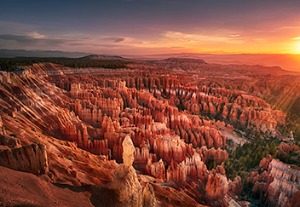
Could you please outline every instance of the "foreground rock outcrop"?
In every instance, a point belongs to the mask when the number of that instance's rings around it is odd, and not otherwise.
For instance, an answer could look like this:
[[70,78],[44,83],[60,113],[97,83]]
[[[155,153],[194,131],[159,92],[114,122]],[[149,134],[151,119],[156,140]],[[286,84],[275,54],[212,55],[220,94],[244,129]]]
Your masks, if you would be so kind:
[[99,200],[99,206],[116,207],[128,207],[126,206],[135,207],[152,207],[156,206],[156,202],[155,195],[150,184],[143,188],[139,181],[135,170],[132,165],[134,161],[134,146],[130,137],[126,136],[122,144],[123,148],[123,164],[120,164],[114,173],[114,178],[111,182],[102,187],[95,187],[94,191],[95,195]]
[[94,206],[89,197],[89,193],[84,192],[84,188],[79,187],[67,188],[68,187],[62,188],[44,180],[40,177],[38,177],[30,173],[26,173],[18,171],[12,170],[6,167],[0,166],[0,206],[66,206],[70,206],[79,207],[83,206],[90,207]]
[[37,175],[44,174],[48,173],[49,170],[48,165],[48,160],[47,153],[45,147],[45,145],[41,144],[33,144],[24,147],[20,147],[11,149],[0,150],[0,165],[6,167],[16,170],[26,172],[32,173]]

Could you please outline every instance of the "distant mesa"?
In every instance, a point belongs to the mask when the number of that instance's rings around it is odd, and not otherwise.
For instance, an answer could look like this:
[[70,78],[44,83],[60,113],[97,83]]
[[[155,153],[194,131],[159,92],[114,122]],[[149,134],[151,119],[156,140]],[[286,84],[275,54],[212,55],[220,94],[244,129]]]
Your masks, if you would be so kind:
[[79,59],[94,60],[124,60],[126,59],[120,56],[108,55],[89,55],[85,56]]
[[182,62],[191,63],[207,64],[209,64],[202,59],[188,58],[184,58],[170,57],[172,58],[168,58],[161,61],[169,62],[173,62],[184,63]]

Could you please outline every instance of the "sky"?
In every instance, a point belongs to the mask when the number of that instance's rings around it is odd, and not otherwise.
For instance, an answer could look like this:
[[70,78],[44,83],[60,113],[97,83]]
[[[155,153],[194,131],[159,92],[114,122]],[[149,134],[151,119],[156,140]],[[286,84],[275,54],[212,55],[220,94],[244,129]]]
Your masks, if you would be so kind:
[[177,53],[265,53],[293,53],[300,54],[300,0],[179,0],[64,0],[0,0],[1,9],[0,16],[0,49],[52,50],[73,51],[103,54],[120,54],[135,55]]

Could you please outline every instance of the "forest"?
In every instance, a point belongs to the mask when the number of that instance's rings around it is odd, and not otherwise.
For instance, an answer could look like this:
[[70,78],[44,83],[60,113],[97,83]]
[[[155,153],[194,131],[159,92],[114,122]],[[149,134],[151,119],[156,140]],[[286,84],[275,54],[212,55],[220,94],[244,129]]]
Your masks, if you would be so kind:
[[16,57],[14,58],[0,58],[0,70],[5,71],[13,71],[18,68],[22,66],[27,66],[42,62],[49,62],[63,65],[67,67],[78,68],[97,67],[113,69],[120,68],[127,68],[127,64],[131,62],[125,59],[124,60],[108,59],[93,59],[82,57],[84,58],[70,58],[56,57],[52,58],[28,57]]

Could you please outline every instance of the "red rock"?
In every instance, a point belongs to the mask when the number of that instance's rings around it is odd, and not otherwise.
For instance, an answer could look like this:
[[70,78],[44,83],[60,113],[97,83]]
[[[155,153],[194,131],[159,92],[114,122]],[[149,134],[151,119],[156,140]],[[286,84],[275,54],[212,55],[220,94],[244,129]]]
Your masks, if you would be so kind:
[[150,175],[156,178],[161,181],[164,181],[166,177],[165,170],[165,166],[161,158],[158,162],[156,162],[152,163],[151,159],[149,159],[145,169],[145,172]]
[[233,192],[234,194],[239,195],[241,194],[243,189],[243,185],[242,180],[240,176],[238,176],[234,178],[234,180],[229,182],[229,191]]
[[226,151],[219,148],[216,150],[215,148],[207,149],[206,145],[205,147],[204,145],[199,151],[199,152],[202,156],[205,162],[207,162],[211,160],[214,160],[216,164],[220,164],[228,159],[228,153]]
[[[238,180],[233,181],[228,187],[223,163],[228,157],[226,146],[226,138],[217,128],[216,121],[207,120],[203,115],[213,119],[222,119],[224,126],[230,122],[233,126],[240,125],[250,130],[261,131],[271,134],[276,132],[277,126],[285,123],[285,115],[281,112],[272,110],[270,105],[261,99],[236,90],[239,80],[232,82],[225,82],[216,76],[213,80],[203,70],[203,63],[197,66],[198,70],[191,75],[189,65],[181,70],[171,70],[169,66],[159,68],[162,63],[158,62],[153,65],[140,62],[138,70],[134,63],[127,69],[110,70],[98,68],[73,69],[49,63],[39,64],[27,68],[24,74],[0,73],[1,84],[0,89],[2,125],[0,120],[0,128],[5,127],[9,133],[14,133],[21,141],[15,145],[23,146],[41,141],[48,143],[49,148],[52,178],[53,180],[74,185],[109,183],[113,181],[128,187],[128,191],[116,191],[118,195],[126,195],[124,199],[132,196],[149,204],[153,201],[153,192],[149,186],[142,191],[135,177],[134,170],[128,171],[121,168],[117,172],[126,178],[126,184],[114,177],[118,166],[113,160],[122,163],[123,148],[122,143],[127,134],[131,137],[134,148],[134,166],[141,174],[145,173],[154,177],[140,175],[140,180],[153,179],[160,182],[168,181],[178,189],[179,194],[200,202],[204,200],[209,204],[226,204],[228,188],[237,193],[240,185]],[[271,170],[258,174],[252,174],[248,180],[254,182],[257,187],[262,183],[266,192],[269,188],[270,195],[278,194],[276,187],[282,187],[287,192],[293,192],[290,186],[277,181],[280,170]],[[219,164],[212,173],[208,171],[205,164],[213,160]],[[140,192],[135,196],[127,183],[132,183]],[[261,162],[261,167],[268,169],[271,162],[265,160]],[[289,195],[283,193],[279,202],[288,202]],[[289,147],[282,145],[280,151],[291,151]],[[115,190],[116,184],[111,184],[108,193]],[[175,66],[179,64],[169,60],[168,64]],[[178,199],[178,205],[186,203]],[[205,79],[198,78],[203,73]],[[65,139],[72,142],[60,142]],[[3,148],[8,148],[8,141]],[[287,179],[289,172],[282,179]],[[170,193],[171,198],[177,197]],[[158,187],[161,193],[165,191]],[[80,151],[77,146],[85,150]],[[241,86],[243,90],[248,87]],[[231,89],[221,88],[225,86]],[[205,194],[204,188],[208,190]],[[161,195],[165,200],[166,196]]]
[[216,201],[223,198],[226,194],[227,193],[229,188],[228,183],[226,176],[213,172],[208,175],[208,178],[205,189],[206,189],[206,195],[207,199]]
[[295,194],[299,192],[299,183],[295,181],[298,180],[300,175],[298,170],[290,167],[290,166],[268,156],[268,157],[263,159],[260,164],[261,169],[267,168],[269,171],[264,171],[260,174],[254,172],[249,175],[248,182],[254,183],[253,191],[259,194],[261,200],[267,199],[268,203],[275,206],[282,206],[289,202],[289,201]]
[[262,169],[267,169],[269,165],[273,158],[271,157],[273,156],[268,155],[267,157],[262,159],[260,162],[259,167]]
[[38,175],[48,173],[49,170],[48,165],[48,160],[47,153],[45,147],[45,145],[41,144],[33,144],[28,146],[10,149],[2,150],[0,152],[0,165],[3,166],[16,170],[26,172],[32,173]]
[[206,166],[202,160],[201,159],[199,154],[195,153],[191,158],[187,158],[183,161],[178,164],[172,160],[167,170],[167,181],[173,180],[176,181],[186,181],[188,177],[195,179],[200,179],[204,180],[204,179],[207,175],[207,171]]

